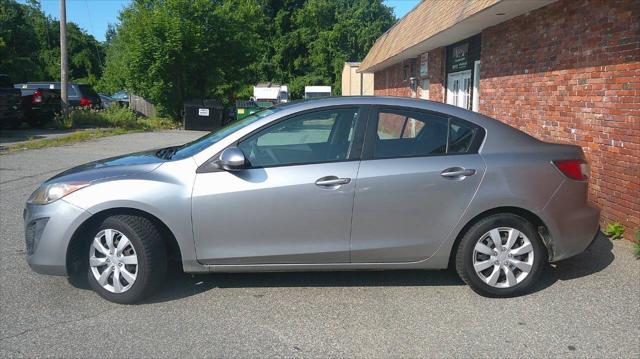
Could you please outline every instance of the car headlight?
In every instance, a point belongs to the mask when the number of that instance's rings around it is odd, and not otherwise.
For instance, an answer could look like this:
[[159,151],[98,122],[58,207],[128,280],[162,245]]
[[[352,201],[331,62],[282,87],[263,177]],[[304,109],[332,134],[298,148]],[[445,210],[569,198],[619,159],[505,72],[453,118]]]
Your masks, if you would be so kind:
[[87,182],[68,182],[70,183],[65,183],[43,184],[31,195],[27,202],[32,204],[41,205],[48,204],[66,196],[69,194],[74,192],[91,184]]

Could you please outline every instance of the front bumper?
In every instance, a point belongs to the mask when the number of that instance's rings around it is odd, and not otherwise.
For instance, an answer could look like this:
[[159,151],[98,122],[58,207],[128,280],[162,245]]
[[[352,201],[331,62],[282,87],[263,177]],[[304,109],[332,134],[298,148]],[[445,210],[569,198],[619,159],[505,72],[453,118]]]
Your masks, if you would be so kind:
[[92,214],[61,199],[46,205],[39,205],[27,204],[23,214],[25,227],[25,238],[27,250],[26,260],[34,272],[43,274],[67,276],[66,262],[68,245],[77,228],[89,218]]

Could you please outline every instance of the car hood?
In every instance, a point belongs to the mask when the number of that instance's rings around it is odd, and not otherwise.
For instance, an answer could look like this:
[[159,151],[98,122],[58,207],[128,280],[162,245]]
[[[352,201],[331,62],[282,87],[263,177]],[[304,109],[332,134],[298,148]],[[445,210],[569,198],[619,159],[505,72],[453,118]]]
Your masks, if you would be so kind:
[[75,182],[75,181],[92,182],[109,178],[127,176],[150,172],[154,170],[168,160],[157,157],[155,154],[158,150],[149,151],[130,154],[109,158],[88,163],[67,170],[58,174],[46,181],[46,183]]

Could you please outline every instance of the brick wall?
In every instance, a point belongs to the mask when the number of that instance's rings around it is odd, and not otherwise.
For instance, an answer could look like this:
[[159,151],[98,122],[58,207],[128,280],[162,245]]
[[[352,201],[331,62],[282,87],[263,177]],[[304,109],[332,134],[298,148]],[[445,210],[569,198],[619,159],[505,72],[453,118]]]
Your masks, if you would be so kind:
[[426,79],[430,81],[429,90],[429,100],[444,102],[444,65],[445,47],[440,47],[429,52],[428,71],[427,77],[419,77],[419,70],[420,58],[413,59],[410,61],[406,61],[393,65],[375,73],[374,80],[374,94],[381,96],[398,96],[411,97],[411,91],[409,81],[404,80],[403,66],[408,65],[414,64],[413,69],[410,75],[419,79],[416,96],[421,98],[421,80]]
[[444,102],[444,87],[445,89],[444,73],[445,47],[441,47],[428,52],[428,76],[424,78],[430,80],[429,93],[429,100],[435,101]]
[[578,144],[583,147],[591,166],[590,199],[602,209],[603,222],[619,221],[625,224],[630,239],[634,229],[640,226],[640,2],[607,0],[564,0],[482,31],[480,98],[480,112],[505,122],[543,140]]
[[[621,221],[625,226],[630,239],[634,229],[640,226],[640,1],[596,0],[562,0],[482,31],[481,47],[480,112],[505,122],[542,140],[578,144],[582,146],[591,165],[590,200],[602,208],[602,222]],[[402,64],[397,64],[375,73],[375,95],[411,96],[408,81],[402,81]],[[430,100],[444,101],[444,47],[430,51],[429,59]]]
[[398,96],[411,97],[411,90],[409,86],[409,81],[404,79],[403,67],[408,63],[402,62],[391,66],[379,72],[376,72],[374,76],[374,94],[382,96]]

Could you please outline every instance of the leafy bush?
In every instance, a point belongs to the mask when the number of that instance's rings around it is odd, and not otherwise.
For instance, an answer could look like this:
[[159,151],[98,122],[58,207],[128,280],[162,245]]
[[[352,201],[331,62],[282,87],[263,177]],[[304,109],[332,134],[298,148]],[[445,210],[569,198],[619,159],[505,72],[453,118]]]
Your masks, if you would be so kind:
[[72,110],[67,120],[60,116],[56,118],[59,128],[65,129],[76,128],[118,128],[128,130],[141,130],[146,131],[176,128],[176,123],[169,119],[163,118],[144,118],[139,116],[129,108],[115,105],[104,110],[100,110],[77,108]]
[[603,233],[611,239],[614,240],[622,239],[625,231],[624,227],[621,223],[617,222],[615,222],[607,224],[607,227]]
[[634,244],[634,253],[637,259],[640,259],[640,228],[636,228],[635,231],[634,235],[635,239]]

